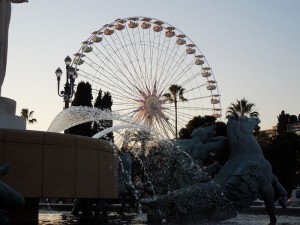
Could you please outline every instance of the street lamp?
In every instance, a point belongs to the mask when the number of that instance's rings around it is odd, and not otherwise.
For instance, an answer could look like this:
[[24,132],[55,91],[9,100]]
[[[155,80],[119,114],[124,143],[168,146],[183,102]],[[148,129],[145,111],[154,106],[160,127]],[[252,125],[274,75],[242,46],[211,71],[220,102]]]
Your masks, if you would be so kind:
[[78,76],[76,70],[71,66],[71,58],[68,56],[67,56],[64,61],[65,61],[66,69],[66,82],[64,86],[64,90],[63,91],[59,91],[60,89],[60,80],[63,73],[59,66],[55,72],[57,78],[58,84],[58,95],[63,98],[64,103],[65,101],[65,105],[64,109],[69,108],[70,99],[71,99],[74,93],[74,84],[75,80],[77,77]]

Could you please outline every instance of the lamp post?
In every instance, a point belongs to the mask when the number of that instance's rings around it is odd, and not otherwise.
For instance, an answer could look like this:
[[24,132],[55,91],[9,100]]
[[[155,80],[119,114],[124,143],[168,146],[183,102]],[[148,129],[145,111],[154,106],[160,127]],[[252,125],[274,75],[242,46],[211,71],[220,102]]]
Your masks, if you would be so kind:
[[68,56],[67,56],[64,61],[65,61],[66,69],[66,82],[64,86],[64,90],[62,91],[60,91],[60,80],[63,73],[59,66],[55,72],[57,78],[58,86],[58,95],[61,97],[63,97],[63,101],[65,102],[64,110],[65,109],[69,108],[70,100],[72,97],[74,93],[74,89],[75,83],[74,85],[75,80],[77,77],[78,76],[75,70],[76,69],[69,65],[71,65],[71,58]]

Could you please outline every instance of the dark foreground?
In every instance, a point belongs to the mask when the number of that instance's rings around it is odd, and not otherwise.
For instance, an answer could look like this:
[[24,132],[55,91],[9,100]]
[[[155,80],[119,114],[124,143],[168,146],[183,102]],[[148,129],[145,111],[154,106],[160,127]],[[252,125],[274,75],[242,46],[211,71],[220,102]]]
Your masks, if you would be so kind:
[[[89,220],[81,220],[77,217],[72,216],[69,212],[63,212],[51,211],[53,212],[46,211],[42,211],[39,215],[39,225],[96,225],[100,224],[115,225],[125,225],[129,224],[136,225],[143,225],[147,224],[146,214],[139,214],[127,213],[124,215],[120,215],[114,212],[108,214],[107,219],[101,218]],[[268,225],[269,219],[267,215],[241,214],[240,214],[235,218],[220,222],[211,222],[201,223],[201,221],[193,223],[194,225],[198,224],[209,225]],[[277,225],[300,225],[300,213],[299,216],[295,216],[283,215],[278,216],[278,221]]]

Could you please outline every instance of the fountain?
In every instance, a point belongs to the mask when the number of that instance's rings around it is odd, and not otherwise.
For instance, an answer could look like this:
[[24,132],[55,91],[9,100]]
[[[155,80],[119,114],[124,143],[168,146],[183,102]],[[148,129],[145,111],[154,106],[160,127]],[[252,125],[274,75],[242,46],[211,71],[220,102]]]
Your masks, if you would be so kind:
[[[168,188],[172,188],[170,193],[166,193],[154,199],[145,199],[144,202],[151,209],[148,215],[149,220],[156,223],[166,219],[172,223],[192,223],[196,221],[219,221],[235,217],[237,212],[241,209],[249,207],[254,200],[260,196],[264,201],[270,220],[270,224],[276,224],[275,200],[286,210],[287,193],[273,174],[269,162],[264,159],[262,152],[252,132],[259,122],[258,118],[240,117],[230,117],[228,120],[227,130],[231,154],[227,162],[216,175],[208,176],[202,174],[206,172],[195,168],[192,161],[179,152],[173,151],[169,156],[168,162],[164,162],[165,167],[164,172],[168,171],[166,178],[170,175],[170,170],[174,175],[176,181],[168,181]],[[201,174],[196,178],[186,176],[191,170],[198,171],[191,174]],[[183,168],[188,168],[188,172],[182,172]],[[169,159],[175,156],[175,160]],[[205,135],[206,131],[201,133]],[[201,152],[202,148],[197,150]],[[210,126],[207,130],[211,130]],[[170,183],[175,185],[169,185]]]
[[[150,197],[144,197],[141,202],[147,213],[148,222],[160,223],[165,220],[172,224],[197,222],[220,221],[236,217],[238,210],[249,206],[252,201],[260,195],[263,197],[270,217],[271,224],[276,224],[275,205],[276,199],[285,208],[286,192],[272,173],[269,163],[265,160],[255,139],[252,135],[253,128],[260,122],[257,118],[237,117],[231,117],[228,121],[228,137],[213,137],[215,126],[196,129],[191,141],[175,141],[165,140],[159,137],[151,144],[149,155],[136,158],[143,167],[143,172],[151,186]],[[37,199],[41,197],[102,198],[118,198],[118,185],[116,169],[118,160],[117,147],[109,142],[97,139],[97,138],[108,131],[103,131],[92,138],[54,133],[84,122],[98,120],[116,120],[123,121],[123,125],[109,128],[109,132],[115,130],[131,127],[133,129],[150,129],[134,123],[128,118],[106,111],[81,107],[72,107],[58,114],[49,128],[49,132],[26,131],[7,129],[0,129],[1,162],[10,160],[14,166],[14,172],[2,181],[9,184],[22,194],[26,199]],[[206,168],[201,167],[201,160],[205,160],[206,152],[221,151],[229,143],[231,155],[227,162],[222,168],[216,162]],[[190,147],[197,156],[201,154],[201,158],[188,154],[186,146]],[[70,115],[74,115],[75,120],[71,122],[67,119]],[[118,168],[128,167],[123,161]],[[73,166],[66,170],[65,163]],[[127,179],[131,172],[125,172]],[[197,154],[195,146],[200,146]],[[136,191],[132,185],[132,192]],[[126,157],[121,160],[128,161]]]
[[[270,224],[276,224],[275,204],[277,200],[282,207],[286,208],[287,193],[272,173],[270,163],[264,159],[261,150],[252,133],[259,122],[258,118],[238,117],[233,116],[228,119],[227,133],[229,137],[212,137],[215,125],[205,128],[199,128],[195,130],[191,140],[173,142],[164,140],[157,140],[158,145],[152,145],[150,154],[144,158],[145,170],[149,175],[154,189],[155,196],[143,199],[141,203],[149,207],[148,218],[149,222],[158,223],[165,219],[172,223],[188,223],[198,221],[222,221],[236,216],[239,209],[249,207],[252,201],[261,196],[265,203],[270,219]],[[121,120],[129,126],[142,128],[122,116],[98,109],[89,109],[82,107],[72,107],[58,115],[51,125],[49,131],[55,130],[58,121],[61,130],[73,126],[72,122],[67,124],[63,122],[68,115],[75,114],[76,124],[89,121],[103,119],[114,119]],[[205,170],[199,167],[201,160],[205,160],[210,152],[218,151],[227,145],[228,140],[231,153],[228,161],[222,168],[216,163],[210,166]],[[110,131],[119,129],[120,127],[110,127]]]

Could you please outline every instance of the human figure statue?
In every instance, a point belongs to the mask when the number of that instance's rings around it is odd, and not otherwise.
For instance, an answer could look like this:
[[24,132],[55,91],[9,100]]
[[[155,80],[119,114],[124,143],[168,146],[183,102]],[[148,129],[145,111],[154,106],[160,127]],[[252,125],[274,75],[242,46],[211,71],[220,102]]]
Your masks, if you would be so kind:
[[[24,199],[20,194],[4,183],[0,181],[0,224],[3,225],[9,225],[9,220],[6,212],[3,208],[19,207],[23,206],[25,204],[25,200]],[[0,166],[0,176],[2,175],[6,175],[10,170],[12,165],[8,164],[4,164]]]
[[8,42],[8,33],[10,20],[11,14],[11,3],[19,3],[28,2],[28,0],[0,0],[0,97],[1,95],[1,91],[6,71],[7,58]]

